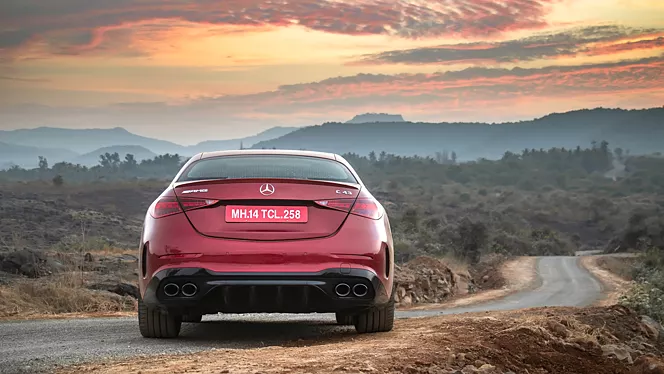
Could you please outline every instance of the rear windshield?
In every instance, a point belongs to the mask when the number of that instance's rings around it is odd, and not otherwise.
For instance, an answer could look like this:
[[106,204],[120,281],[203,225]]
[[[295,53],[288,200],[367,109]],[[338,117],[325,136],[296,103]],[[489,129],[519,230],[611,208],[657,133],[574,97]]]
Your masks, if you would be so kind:
[[188,167],[179,178],[179,182],[216,179],[274,178],[319,180],[339,182],[358,183],[350,171],[341,163],[331,160],[313,157],[274,155],[251,155],[247,156],[226,156],[199,160]]

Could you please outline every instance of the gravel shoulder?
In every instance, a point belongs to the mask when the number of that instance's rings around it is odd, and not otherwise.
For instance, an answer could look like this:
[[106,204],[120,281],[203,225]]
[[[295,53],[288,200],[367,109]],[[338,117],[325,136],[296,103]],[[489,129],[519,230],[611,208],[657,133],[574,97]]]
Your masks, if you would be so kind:
[[581,257],[581,264],[594,276],[601,282],[603,293],[603,297],[596,302],[595,305],[605,306],[609,305],[613,305],[617,303],[621,295],[625,293],[633,284],[633,282],[618,275],[609,270],[602,267],[598,262],[602,259],[610,255],[596,255],[594,256],[587,256]]

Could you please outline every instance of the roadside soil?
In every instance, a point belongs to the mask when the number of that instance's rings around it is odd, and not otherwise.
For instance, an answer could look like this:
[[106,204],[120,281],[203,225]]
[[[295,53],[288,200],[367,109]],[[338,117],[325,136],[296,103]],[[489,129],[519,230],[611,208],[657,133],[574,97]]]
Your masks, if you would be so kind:
[[517,311],[484,313],[398,320],[393,332],[360,336],[344,334],[323,339],[302,340],[281,346],[242,350],[213,350],[195,354],[140,357],[121,362],[113,361],[63,368],[58,373],[271,373],[463,373],[511,373],[546,374],[662,373],[664,369],[663,356],[664,346],[652,336],[636,314],[621,306],[582,308],[541,308]]
[[634,283],[629,277],[629,272],[633,265],[633,257],[606,255],[597,255],[593,256],[584,256],[580,258],[581,264],[592,274],[599,280],[602,285],[605,296],[595,304],[601,306],[605,306],[617,304],[620,297],[632,287]]
[[517,292],[523,291],[531,288],[537,286],[536,257],[517,257],[493,265],[493,267],[486,269],[482,269],[478,280],[483,283],[483,288],[474,293],[469,293],[464,290],[464,286],[460,286],[461,292],[457,295],[442,303],[437,303],[423,304],[412,306],[403,306],[399,309],[406,310],[425,310],[466,306],[486,302],[503,298]]

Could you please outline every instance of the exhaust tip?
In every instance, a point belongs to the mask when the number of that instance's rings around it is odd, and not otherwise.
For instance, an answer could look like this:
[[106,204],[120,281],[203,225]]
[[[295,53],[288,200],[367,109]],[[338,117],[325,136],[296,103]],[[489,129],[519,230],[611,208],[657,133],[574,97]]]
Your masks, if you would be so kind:
[[193,296],[197,293],[198,289],[196,285],[192,283],[187,283],[182,286],[182,294],[187,297],[189,297]]
[[368,294],[368,287],[360,282],[353,287],[353,294],[357,297],[362,297]]
[[335,288],[335,294],[336,292],[337,296],[344,297],[349,295],[351,291],[351,289],[349,285],[344,283],[339,283]]
[[169,283],[164,286],[163,290],[165,295],[169,297],[173,297],[177,295],[180,291],[180,287],[176,284],[172,283]]

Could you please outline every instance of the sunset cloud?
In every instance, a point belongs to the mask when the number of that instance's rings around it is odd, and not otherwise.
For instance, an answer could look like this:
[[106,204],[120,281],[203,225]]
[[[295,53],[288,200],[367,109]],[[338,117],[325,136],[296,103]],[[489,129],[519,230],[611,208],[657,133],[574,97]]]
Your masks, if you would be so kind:
[[158,133],[179,141],[247,135],[277,125],[309,125],[330,121],[343,121],[361,112],[397,112],[412,120],[441,121],[449,120],[494,122],[545,115],[551,112],[601,106],[640,108],[664,104],[664,22],[660,16],[664,8],[662,0],[371,0],[0,0],[0,128],[47,126],[76,127],[124,127],[148,136]]
[[493,120],[523,118],[548,108],[559,109],[553,104],[562,103],[569,108],[594,107],[599,98],[605,106],[616,105],[632,102],[637,98],[642,102],[661,103],[664,95],[664,56],[612,63],[530,69],[471,68],[459,71],[431,74],[401,74],[391,75],[369,74],[332,78],[317,82],[282,86],[275,90],[246,95],[232,95],[204,98],[177,105],[162,103],[127,103],[95,108],[61,108],[3,109],[4,121],[14,120],[26,125],[37,125],[47,118],[49,124],[85,124],[108,125],[121,123],[128,128],[135,126],[156,131],[160,129],[185,127],[198,129],[191,136],[218,128],[220,121],[226,126],[243,126],[259,129],[282,124],[299,125],[311,125],[331,120],[344,120],[355,114],[368,111],[398,112],[410,119],[482,121],[485,116],[478,108],[494,111]]
[[284,27],[298,25],[305,28],[329,33],[353,35],[390,35],[407,38],[431,37],[445,35],[463,36],[491,36],[505,31],[540,28],[547,24],[545,17],[551,5],[559,0],[505,0],[500,2],[489,0],[321,0],[193,0],[189,1],[171,0],[27,0],[15,1],[0,2],[0,51],[16,48],[31,42],[55,45],[59,51],[77,53],[78,47],[99,45],[101,39],[116,37],[108,31],[154,23],[164,20],[210,25],[224,25],[260,27]]
[[[610,54],[645,49],[653,49],[664,48],[664,30],[652,29],[639,29],[610,25],[577,28],[554,33],[544,33],[520,39],[486,43],[469,43],[453,44],[402,50],[389,51],[363,56],[355,63],[364,64],[447,64],[479,62],[488,62],[497,63],[529,61],[543,59],[551,59],[581,55],[591,55]],[[644,39],[635,41],[627,41],[633,39]]]

